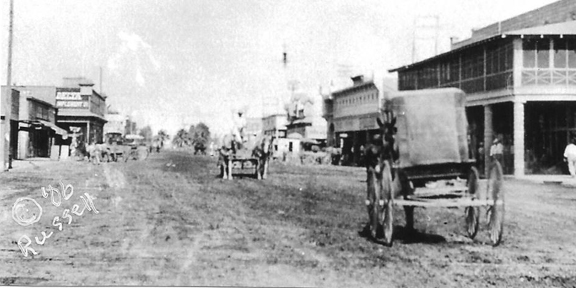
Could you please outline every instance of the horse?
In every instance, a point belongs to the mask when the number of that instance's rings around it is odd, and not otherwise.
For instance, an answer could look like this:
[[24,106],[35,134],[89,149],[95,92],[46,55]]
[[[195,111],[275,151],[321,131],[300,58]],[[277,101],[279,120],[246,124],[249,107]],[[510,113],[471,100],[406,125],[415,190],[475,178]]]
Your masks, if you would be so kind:
[[[379,127],[379,138],[376,142],[367,144],[364,149],[365,161],[367,176],[367,198],[365,202],[369,218],[368,227],[373,238],[377,240],[379,227],[388,215],[381,215],[382,208],[387,205],[389,209],[385,209],[388,213],[392,213],[392,200],[401,193],[405,198],[412,192],[406,175],[402,170],[393,168],[392,164],[399,158],[398,147],[394,137],[396,130],[396,118],[389,107],[390,103],[386,101],[385,108],[381,113],[383,119],[377,117],[377,123]],[[406,220],[406,225],[409,230],[413,229],[413,213],[414,207],[405,206]],[[386,237],[392,234],[389,230],[384,236]],[[391,226],[386,228],[393,229]]]
[[101,153],[100,149],[101,147],[97,144],[93,142],[86,147],[86,151],[88,155],[88,161],[94,164],[100,164],[101,157]]
[[235,139],[235,137],[231,134],[227,134],[222,137],[221,141],[221,145],[218,151],[218,156],[219,156],[217,164],[220,170],[220,174],[223,179],[233,180],[232,171],[232,158],[235,154],[237,149],[237,145]]
[[258,138],[254,145],[252,149],[252,156],[257,158],[256,175],[258,180],[265,180],[267,177],[269,162],[272,155],[274,138],[270,136],[263,136]]

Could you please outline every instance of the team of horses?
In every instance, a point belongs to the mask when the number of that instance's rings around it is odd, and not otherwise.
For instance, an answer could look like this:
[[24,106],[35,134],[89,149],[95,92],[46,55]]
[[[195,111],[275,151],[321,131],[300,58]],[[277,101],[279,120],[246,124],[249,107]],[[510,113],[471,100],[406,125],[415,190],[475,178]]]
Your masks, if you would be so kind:
[[[88,161],[94,164],[98,164],[102,162],[118,162],[121,158],[125,162],[131,159],[140,159],[139,150],[146,152],[145,156],[149,155],[148,149],[153,152],[152,148],[141,149],[137,147],[128,145],[119,145],[115,143],[111,144],[99,143],[92,143],[88,145],[80,144],[75,150],[73,156],[82,159],[88,159]],[[159,148],[155,150],[159,152]]]
[[266,135],[262,135],[248,139],[245,141],[239,141],[231,133],[223,137],[221,146],[219,150],[218,166],[223,179],[233,180],[233,175],[232,171],[233,165],[233,161],[238,157],[254,162],[255,166],[256,176],[258,180],[266,179],[267,177],[270,158],[273,150],[272,147],[274,140],[271,136]]

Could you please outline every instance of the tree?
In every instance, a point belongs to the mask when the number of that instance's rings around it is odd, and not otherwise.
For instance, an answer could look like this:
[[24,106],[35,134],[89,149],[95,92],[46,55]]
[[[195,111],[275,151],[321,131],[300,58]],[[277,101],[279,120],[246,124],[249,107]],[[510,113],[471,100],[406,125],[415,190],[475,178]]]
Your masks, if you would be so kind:
[[153,136],[152,130],[150,126],[145,126],[144,128],[140,129],[139,134],[141,136],[145,138],[143,139],[147,142],[149,142],[152,140]]
[[192,132],[191,134],[193,143],[198,143],[204,146],[207,146],[207,144],[210,140],[210,131],[208,126],[202,122],[199,122],[194,128],[193,134]]
[[165,141],[169,140],[170,136],[167,134],[165,130],[161,129],[158,133],[157,135],[158,139],[160,142],[160,147],[163,147]]
[[191,145],[192,142],[190,137],[188,133],[185,129],[180,129],[174,137],[172,141],[175,147],[179,147],[180,148],[184,146],[188,146]]

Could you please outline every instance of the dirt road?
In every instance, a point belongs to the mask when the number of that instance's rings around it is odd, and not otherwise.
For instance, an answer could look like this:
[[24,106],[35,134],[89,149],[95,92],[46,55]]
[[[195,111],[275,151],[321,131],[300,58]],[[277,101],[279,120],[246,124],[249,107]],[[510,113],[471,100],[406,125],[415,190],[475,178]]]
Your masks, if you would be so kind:
[[[504,243],[494,248],[488,244],[487,230],[483,226],[474,242],[465,236],[463,209],[416,209],[416,228],[420,233],[409,238],[403,234],[404,217],[402,209],[395,210],[397,239],[391,248],[373,243],[361,233],[367,218],[365,208],[365,173],[362,169],[345,167],[299,167],[272,163],[268,181],[260,181],[250,178],[227,181],[216,178],[215,159],[174,151],[152,154],[147,160],[97,165],[74,162],[54,162],[0,174],[0,285],[183,285],[373,287],[576,287],[576,191],[559,186],[541,185],[512,180],[505,182],[506,212]],[[27,211],[20,209],[19,221],[39,220],[25,227],[12,218],[13,206],[20,198]],[[48,186],[61,190],[59,182],[74,186],[59,197]],[[28,242],[23,236],[31,238],[27,258],[17,244],[20,239],[23,247]],[[42,186],[48,197],[43,197]]]

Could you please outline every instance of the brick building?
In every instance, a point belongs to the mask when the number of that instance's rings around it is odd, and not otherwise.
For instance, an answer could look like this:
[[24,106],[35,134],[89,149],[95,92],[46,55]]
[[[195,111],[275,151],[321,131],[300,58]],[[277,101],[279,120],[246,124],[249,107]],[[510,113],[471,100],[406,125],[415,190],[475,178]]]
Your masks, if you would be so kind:
[[[471,143],[477,159],[482,159],[479,151],[488,151],[495,136],[504,143],[504,173],[518,175],[544,173],[559,173],[563,169],[562,156],[564,148],[576,130],[576,20],[576,0],[563,0],[474,31],[470,39],[453,44],[452,50],[425,60],[391,70],[398,73],[398,90],[411,90],[444,87],[457,87],[467,92],[467,113],[471,134]],[[489,162],[488,157],[484,157],[484,166]]]

